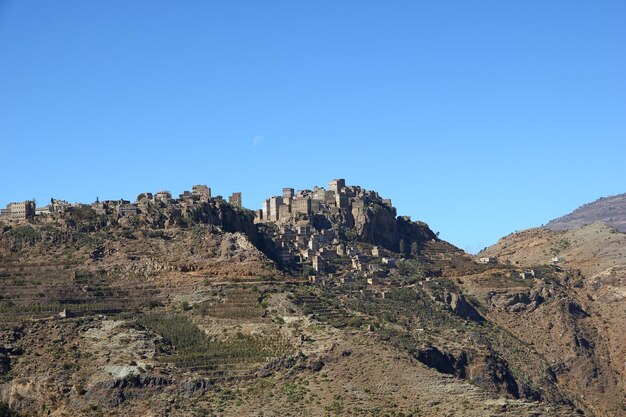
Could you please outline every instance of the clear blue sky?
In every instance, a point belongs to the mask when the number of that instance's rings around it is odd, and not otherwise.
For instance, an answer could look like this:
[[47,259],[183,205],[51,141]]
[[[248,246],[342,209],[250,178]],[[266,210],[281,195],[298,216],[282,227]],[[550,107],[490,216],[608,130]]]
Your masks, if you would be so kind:
[[515,230],[537,226],[601,196],[626,192],[626,3],[622,1],[228,1],[0,1],[0,205],[34,197],[42,203],[52,197],[87,202],[100,199],[133,198],[140,192],[168,189],[177,194],[197,183],[206,183],[222,196],[242,190],[245,206],[256,210],[265,196],[279,193],[283,186],[307,189],[339,176],[391,198],[400,213],[428,222],[442,237],[465,249],[476,250]]

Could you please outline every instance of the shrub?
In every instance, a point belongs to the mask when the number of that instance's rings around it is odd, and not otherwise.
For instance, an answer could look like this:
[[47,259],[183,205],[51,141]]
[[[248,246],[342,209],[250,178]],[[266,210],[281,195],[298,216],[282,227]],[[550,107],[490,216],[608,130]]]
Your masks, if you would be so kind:
[[0,403],[0,417],[19,417],[18,413],[10,409],[9,406],[3,403]]
[[10,230],[7,234],[13,239],[14,245],[20,248],[24,245],[33,244],[40,240],[41,236],[32,226],[28,225],[21,225]]

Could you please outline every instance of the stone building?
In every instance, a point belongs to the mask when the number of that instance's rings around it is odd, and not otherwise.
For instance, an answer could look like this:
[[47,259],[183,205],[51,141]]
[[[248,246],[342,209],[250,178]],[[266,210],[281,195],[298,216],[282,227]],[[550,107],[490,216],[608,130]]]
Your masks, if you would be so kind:
[[396,261],[394,258],[384,257],[382,259],[383,264],[387,265],[390,268],[395,268],[396,266]]
[[263,214],[261,217],[264,221],[269,221],[271,220],[270,215],[270,199],[267,199],[263,201],[261,210]]
[[171,192],[164,190],[156,192],[155,197],[154,196],[155,201],[159,201],[164,203],[167,204],[172,200]]
[[344,193],[339,193],[341,194],[335,194],[335,203],[338,208],[343,209],[348,208],[349,206],[349,200],[348,196]]
[[46,216],[51,214],[50,207],[49,205],[45,206],[37,207],[35,209],[35,216]]
[[363,271],[364,267],[364,266],[368,265],[366,263],[367,260],[364,256],[360,255],[356,255],[351,258],[353,270],[358,271]]
[[319,249],[319,254],[329,261],[335,260],[339,257],[338,256],[335,249],[332,249],[327,247],[323,247]]
[[353,276],[351,275],[347,275],[339,278],[339,282],[342,284],[346,284],[355,282],[355,280]]
[[50,206],[50,210],[51,212],[56,214],[60,213],[64,213],[71,205],[70,203],[64,200],[60,200],[52,198],[51,201]]
[[296,231],[289,225],[282,225],[280,229],[281,234],[283,239],[287,241],[291,241],[295,240],[296,235]]
[[336,194],[332,191],[326,191],[325,194],[324,203],[329,207],[336,206]]
[[323,187],[319,187],[315,186],[313,192],[313,200],[316,200],[321,202],[325,202],[326,200],[326,191]]
[[532,270],[528,270],[530,271],[525,271],[519,274],[520,278],[520,279],[524,280],[526,279],[537,278],[539,274],[537,272],[539,271]]
[[197,197],[202,201],[207,201],[212,198],[211,197],[211,188],[210,188],[206,185],[193,185],[192,188],[192,195]]
[[311,233],[311,227],[309,222],[305,220],[300,220],[296,225],[296,231],[298,236],[302,236],[306,238],[310,237]]
[[320,255],[316,255],[312,257],[312,266],[315,271],[321,274],[325,273],[326,267],[326,263],[323,257],[319,256]]
[[293,188],[283,188],[283,199],[285,202],[286,203],[293,199],[295,193]]
[[291,213],[291,206],[289,205],[282,204],[278,206],[278,216],[277,220],[279,219],[283,219],[289,217]]
[[290,250],[287,247],[283,246],[279,249],[279,256],[280,262],[282,265],[286,265],[290,264],[294,261],[294,257]]
[[345,179],[334,179],[333,181],[329,182],[328,187],[329,185],[329,191],[331,191],[335,193],[335,194],[339,194],[346,186]]
[[242,208],[242,193],[240,192],[234,192],[229,198],[229,203],[234,206],[240,208]]
[[[312,191],[308,189],[295,191],[288,187],[283,188],[281,196],[276,196],[265,200],[262,205],[263,216],[257,216],[257,221],[270,222],[283,220],[283,216],[296,217],[297,214],[303,214],[307,216],[314,214],[327,212],[337,214],[342,210],[348,210],[352,209],[355,215],[362,213],[372,203],[384,204],[393,209],[391,205],[391,200],[383,200],[376,192],[365,190],[358,186],[346,186],[345,179],[334,179],[328,183],[329,188],[315,186]],[[280,210],[281,205],[287,207]]]
[[292,213],[296,214],[298,213],[302,213],[307,215],[311,214],[311,199],[307,197],[305,198],[297,198],[292,201],[291,208]]
[[[98,197],[97,197],[95,202],[91,204],[91,207],[97,215],[106,215],[107,211],[108,205],[103,202],[100,201]],[[142,193],[140,196],[143,195]]]
[[139,210],[137,205],[135,204],[131,204],[127,203],[125,204],[120,204],[118,207],[118,213],[120,217],[127,217],[139,214]]
[[283,203],[283,198],[280,196],[274,196],[269,199],[269,213],[268,220],[274,221],[278,221],[280,219],[279,208]]
[[493,264],[497,263],[497,258],[493,257],[483,257],[479,258],[478,262],[482,264]]
[[35,216],[35,210],[36,208],[34,200],[28,200],[23,202],[12,202],[7,205],[8,214],[10,219],[15,220],[24,220],[32,218]]
[[318,213],[322,211],[322,202],[319,200],[312,199],[314,200],[310,200],[311,209],[311,213]]

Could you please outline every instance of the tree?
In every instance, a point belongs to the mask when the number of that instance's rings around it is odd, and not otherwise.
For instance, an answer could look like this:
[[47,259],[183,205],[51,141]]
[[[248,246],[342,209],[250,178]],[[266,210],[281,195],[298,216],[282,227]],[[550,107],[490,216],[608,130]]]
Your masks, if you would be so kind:
[[404,239],[401,239],[399,244],[399,248],[400,254],[403,254],[403,256],[406,252],[406,245]]
[[419,248],[417,242],[412,242],[411,247],[411,255],[415,257],[416,256],[419,254]]

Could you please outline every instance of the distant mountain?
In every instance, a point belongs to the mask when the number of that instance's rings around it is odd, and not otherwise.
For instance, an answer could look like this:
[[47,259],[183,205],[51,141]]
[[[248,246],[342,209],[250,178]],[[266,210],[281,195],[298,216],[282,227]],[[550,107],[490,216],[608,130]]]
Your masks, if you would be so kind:
[[552,230],[575,230],[587,225],[597,222],[602,222],[622,232],[626,232],[626,193],[623,194],[601,198],[591,203],[583,205],[575,210],[571,213],[559,218],[552,220],[545,226]]

